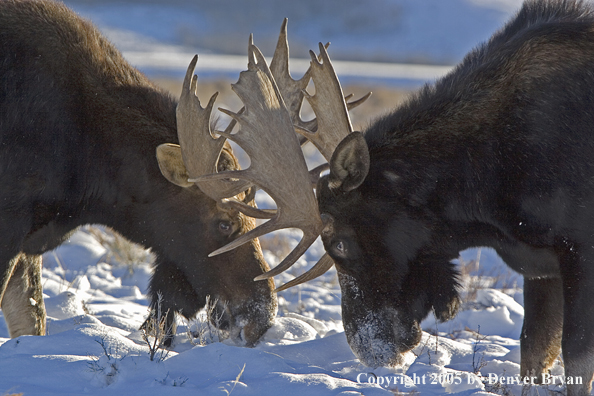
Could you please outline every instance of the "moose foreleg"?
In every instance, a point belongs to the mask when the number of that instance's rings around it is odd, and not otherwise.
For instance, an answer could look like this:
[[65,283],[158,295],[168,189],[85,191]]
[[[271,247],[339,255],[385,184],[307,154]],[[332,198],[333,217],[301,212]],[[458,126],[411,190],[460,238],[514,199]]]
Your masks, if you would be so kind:
[[21,253],[15,260],[14,268],[5,290],[1,303],[3,313],[11,338],[13,338],[23,335],[45,335],[46,313],[43,300],[41,279],[42,259],[41,255],[28,255]]
[[563,298],[562,283],[560,278],[529,279],[524,278],[524,302],[525,314],[521,337],[521,376],[535,377],[539,383],[542,376],[552,365],[560,353],[563,321]]
[[594,374],[594,306],[592,302],[592,290],[594,290],[594,253],[589,245],[582,250],[574,246],[571,252],[567,253],[561,262],[561,269],[563,284],[564,310],[562,344],[562,350],[565,369],[565,381],[567,385],[567,396],[590,395],[592,388],[591,384]]

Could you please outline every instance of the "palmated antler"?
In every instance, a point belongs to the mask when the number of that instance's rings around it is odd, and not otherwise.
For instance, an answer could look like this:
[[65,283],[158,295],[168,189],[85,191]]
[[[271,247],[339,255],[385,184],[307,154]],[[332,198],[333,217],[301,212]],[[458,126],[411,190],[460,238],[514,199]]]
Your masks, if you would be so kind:
[[[302,239],[294,250],[274,269],[256,278],[262,280],[279,274],[289,268],[313,243],[324,227],[318,211],[317,203],[311,186],[327,163],[309,172],[299,145],[305,141],[304,137],[312,141],[328,161],[339,142],[352,131],[348,111],[364,102],[370,94],[354,102],[346,103],[351,96],[344,97],[337,77],[324,46],[320,43],[320,57],[310,52],[312,59],[310,68],[300,80],[294,80],[289,73],[289,50],[287,38],[287,19],[284,20],[274,56],[269,69],[261,53],[250,37],[248,70],[241,73],[240,78],[233,88],[245,105],[244,111],[237,114],[221,109],[239,123],[240,131],[232,135],[230,128],[218,134],[237,143],[251,157],[251,165],[247,170],[216,173],[191,179],[200,183],[229,178],[246,180],[269,194],[277,205],[277,210],[260,210],[236,201],[232,202],[235,208],[252,217],[272,219],[210,254],[215,255],[231,250],[252,239],[282,228],[300,228],[303,232]],[[311,270],[276,289],[280,291],[315,278],[328,271],[335,264],[326,253]],[[300,112],[305,96],[316,114],[316,119],[306,122],[301,119]],[[311,77],[314,81],[316,92],[312,97],[305,90]],[[295,131],[302,135],[301,143]]]
[[[287,18],[283,22],[270,68],[290,115],[297,132],[303,136],[301,142],[302,144],[309,140],[317,147],[325,158],[329,162],[333,151],[341,140],[352,130],[348,111],[362,104],[372,94],[370,93],[355,101],[347,103],[346,100],[350,99],[352,95],[344,96],[345,100],[335,99],[343,97],[342,89],[326,50],[330,44],[323,45],[319,43],[320,54],[319,58],[310,50],[310,55],[312,59],[310,66],[301,79],[295,81],[291,76],[289,70],[289,48],[287,36]],[[318,118],[308,121],[303,121],[300,116],[304,96],[306,96],[315,113]],[[311,78],[313,79],[317,93],[312,98],[305,90]],[[319,125],[318,119],[321,113],[322,125]],[[341,125],[335,124],[336,120]]]
[[296,131],[301,134],[315,145],[327,161],[331,160],[332,154],[339,143],[352,131],[352,127],[348,111],[360,105],[370,96],[371,92],[359,99],[349,103],[345,102],[353,95],[344,97],[342,89],[327,52],[327,47],[319,43],[320,56],[316,56],[314,52],[310,50],[311,62],[309,73],[315,85],[315,94],[311,96],[305,92],[307,99],[316,115],[316,119],[308,122],[299,121],[296,125]]
[[[197,76],[193,74],[199,57],[195,56],[190,63],[183,82],[182,91],[176,112],[178,137],[181,149],[183,161],[187,169],[190,181],[199,176],[217,172],[217,164],[226,139],[222,137],[215,137],[210,128],[210,119],[213,106],[218,95],[218,91],[211,97],[205,108],[202,107],[196,93],[197,87]],[[244,191],[251,186],[248,182],[240,180],[227,180],[197,182],[198,187],[207,195],[217,201],[232,197]],[[230,132],[236,123],[232,122],[225,131]]]
[[220,109],[238,122],[240,128],[237,133],[219,132],[223,136],[237,143],[251,158],[250,167],[244,170],[218,173],[197,178],[196,181],[216,180],[230,177],[249,181],[269,194],[276,203],[277,209],[273,218],[211,254],[215,255],[231,250],[252,239],[276,230],[287,228],[300,228],[303,232],[303,237],[297,246],[277,267],[255,279],[265,279],[276,275],[288,269],[309,247],[319,235],[323,227],[319,214],[308,171],[292,121],[280,92],[261,52],[253,43],[250,36],[248,70],[240,73],[239,81],[231,86],[245,105],[245,111],[239,114]]
[[[356,101],[347,102],[353,95],[343,96],[342,89],[327,52],[329,44],[323,45],[319,42],[320,56],[316,55],[310,50],[311,62],[310,67],[300,80],[292,80],[289,71],[289,50],[287,36],[287,19],[285,19],[282,26],[274,56],[270,66],[288,108],[296,131],[302,135],[301,145],[309,139],[315,145],[329,163],[336,146],[352,131],[352,127],[348,111],[360,105],[370,96],[371,92]],[[316,278],[328,271],[334,265],[333,261],[328,254],[324,254],[317,264],[305,273],[275,290],[278,292]],[[304,96],[305,96],[317,117],[313,120],[305,122],[300,118],[300,112]],[[309,172],[314,186],[321,170],[325,169],[325,164]],[[315,93],[312,97],[305,90],[311,77],[315,86]],[[265,279],[261,276],[255,279]]]

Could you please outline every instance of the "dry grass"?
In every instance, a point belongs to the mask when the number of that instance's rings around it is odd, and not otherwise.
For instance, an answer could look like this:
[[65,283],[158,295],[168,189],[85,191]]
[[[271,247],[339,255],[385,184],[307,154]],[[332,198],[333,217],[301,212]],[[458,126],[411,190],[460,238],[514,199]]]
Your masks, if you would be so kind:
[[[206,298],[206,302],[205,306],[197,315],[195,319],[191,320],[185,320],[186,328],[186,337],[193,346],[204,346],[212,343],[224,341],[228,336],[225,331],[220,330],[225,307],[220,312],[216,312],[216,307],[219,301],[218,299],[211,299],[210,294]],[[226,306],[225,302],[222,307]]]
[[130,241],[109,227],[90,225],[82,228],[94,237],[101,245],[107,249],[107,254],[104,260],[109,263],[114,264],[122,264],[128,267],[128,271],[131,275],[134,271],[134,266],[140,263],[153,262],[154,258],[151,252],[144,247]]
[[460,263],[459,268],[460,274],[460,278],[464,287],[464,292],[462,295],[463,302],[472,302],[476,300],[478,289],[494,288],[511,295],[516,291],[520,275],[507,267],[500,267],[498,266],[488,270],[480,266],[480,261],[481,249],[479,249],[476,259],[466,261],[459,259]]
[[157,357],[157,361],[161,361],[165,360],[169,352],[164,345],[165,339],[168,333],[171,333],[171,329],[166,328],[167,316],[169,314],[169,310],[162,312],[162,303],[163,299],[162,294],[158,293],[157,305],[154,309],[150,309],[148,317],[145,323],[141,328],[142,339],[148,347],[149,351],[149,357],[150,361],[154,361],[155,357]]

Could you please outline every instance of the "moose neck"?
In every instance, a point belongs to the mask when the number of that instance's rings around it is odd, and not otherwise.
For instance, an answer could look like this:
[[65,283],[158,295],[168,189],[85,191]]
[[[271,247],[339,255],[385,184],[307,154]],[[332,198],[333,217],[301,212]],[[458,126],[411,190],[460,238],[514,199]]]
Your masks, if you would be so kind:
[[[398,110],[371,125],[365,135],[371,159],[370,180],[377,181],[368,191],[382,191],[386,194],[397,196],[412,205],[430,210],[435,216],[436,226],[449,235],[455,235],[448,244],[452,245],[452,252],[475,246],[480,246],[496,237],[508,237],[509,231],[497,219],[497,214],[492,211],[497,194],[497,171],[493,164],[501,155],[501,149],[506,146],[507,133],[492,130],[506,124],[499,115],[504,113],[507,106],[498,101],[496,93],[486,91],[476,92],[464,87],[460,92],[450,84],[443,83],[436,87],[427,87]],[[499,136],[501,140],[487,139],[486,136]]]
[[91,91],[86,97],[85,115],[80,119],[92,120],[80,126],[81,151],[85,154],[77,156],[79,169],[84,169],[86,173],[79,173],[76,178],[77,190],[82,194],[79,198],[78,216],[71,216],[82,224],[89,223],[100,223],[111,227],[137,242],[146,242],[143,231],[140,211],[146,210],[153,202],[173,188],[180,188],[170,184],[160,173],[155,154],[156,146],[166,142],[178,142],[175,126],[175,101],[168,95],[155,88],[141,76],[136,76],[130,82],[114,85],[112,80],[106,85],[96,84],[103,92],[95,95]]

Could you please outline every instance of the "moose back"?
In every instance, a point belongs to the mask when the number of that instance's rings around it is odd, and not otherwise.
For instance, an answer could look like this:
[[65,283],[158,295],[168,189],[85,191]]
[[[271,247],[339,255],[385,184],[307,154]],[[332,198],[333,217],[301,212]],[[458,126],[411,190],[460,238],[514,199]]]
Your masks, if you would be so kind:
[[[60,4],[47,1],[8,0],[0,2],[0,295],[2,310],[12,337],[27,334],[45,334],[45,315],[41,287],[41,253],[59,246],[78,225],[96,223],[110,226],[131,240],[151,248],[156,256],[155,271],[150,283],[151,304],[155,309],[161,295],[161,312],[167,312],[168,345],[175,333],[174,314],[180,313],[189,318],[205,305],[207,295],[218,302],[215,310],[222,327],[233,338],[244,345],[254,345],[272,323],[277,310],[272,282],[252,282],[253,278],[268,269],[256,240],[235,251],[208,259],[208,254],[254,227],[254,222],[236,211],[221,207],[193,184],[180,187],[163,176],[186,171],[178,149],[158,164],[155,150],[163,143],[179,144],[176,127],[176,101],[156,88],[140,73],[129,65],[115,48],[91,25]],[[237,169],[237,162],[228,146],[222,150],[218,170]]]

